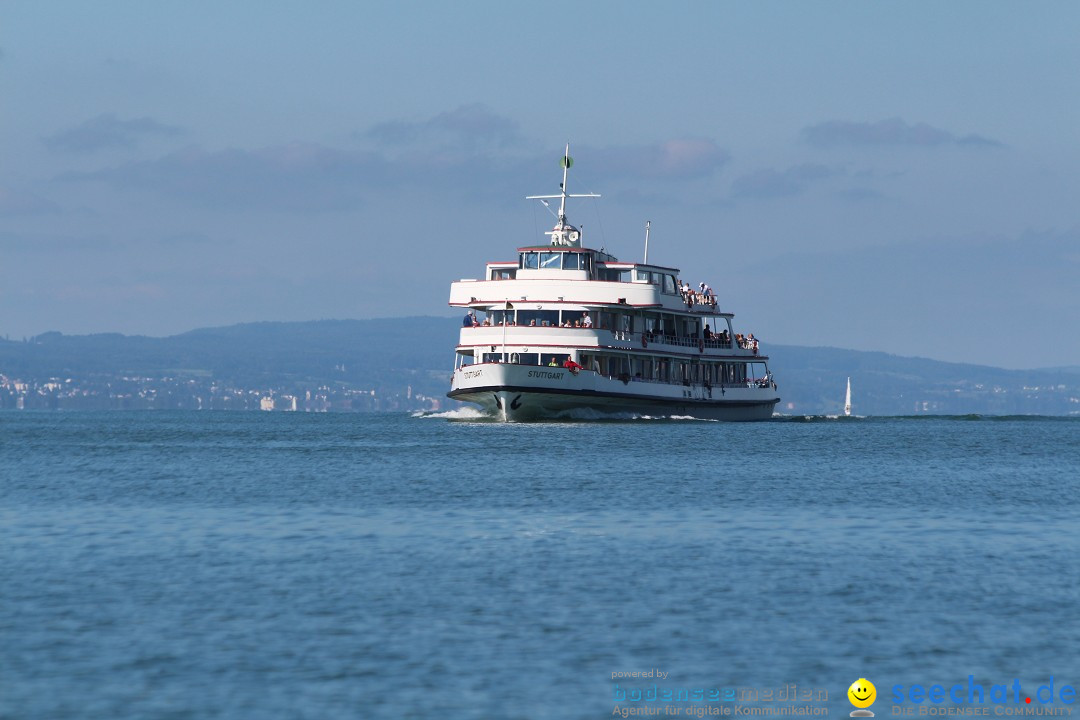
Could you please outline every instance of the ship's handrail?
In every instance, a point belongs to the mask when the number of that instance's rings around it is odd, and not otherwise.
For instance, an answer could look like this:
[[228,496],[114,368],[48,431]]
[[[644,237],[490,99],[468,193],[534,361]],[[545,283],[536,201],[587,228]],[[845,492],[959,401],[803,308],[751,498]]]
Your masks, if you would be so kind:
[[[550,331],[555,330],[570,330],[598,332],[610,332],[614,340],[628,342],[642,342],[643,346],[650,344],[666,345],[682,347],[693,347],[711,349],[732,349],[734,345],[734,339],[722,340],[715,336],[709,339],[661,334],[655,331],[631,332],[627,331],[613,330],[603,327],[570,327],[555,325],[530,325],[504,324],[486,325],[481,324],[462,328],[468,330],[475,328],[507,328]],[[739,347],[745,350],[751,348]]]
[[732,343],[730,339],[726,342],[718,339],[707,339],[692,337],[665,335],[654,333],[644,332],[637,335],[644,336],[647,342],[651,343],[672,345],[686,347],[700,347],[716,349],[732,349]]
[[[757,389],[775,389],[775,382],[770,378],[752,378],[739,382],[720,382],[712,383],[692,382],[681,380],[665,380],[633,376],[626,376],[629,382],[640,382],[669,385],[680,385],[685,387],[702,386],[706,388],[723,389],[740,389],[744,388]],[[608,374],[599,377],[616,380],[622,380],[624,376]]]

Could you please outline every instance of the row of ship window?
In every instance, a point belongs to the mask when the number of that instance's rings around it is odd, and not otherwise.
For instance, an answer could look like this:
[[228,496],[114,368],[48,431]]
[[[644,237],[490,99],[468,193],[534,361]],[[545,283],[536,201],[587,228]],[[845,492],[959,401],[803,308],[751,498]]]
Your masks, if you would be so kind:
[[[586,253],[535,251],[527,251],[519,254],[519,269],[568,270],[592,270],[592,256]],[[658,286],[666,294],[675,295],[680,294],[680,285],[675,275],[660,271],[635,268],[633,272],[634,281]],[[618,268],[598,268],[596,275],[596,280],[612,282],[630,282],[630,270]],[[493,268],[490,272],[490,279],[495,280],[515,279],[516,268]]]
[[530,251],[519,253],[519,269],[589,270],[592,268],[592,256],[586,253],[553,252],[549,251]]
[[697,340],[702,336],[701,319],[680,317],[670,313],[639,315],[604,311],[585,312],[578,310],[533,310],[515,309],[487,311],[481,324],[485,326],[501,326],[505,324],[515,326],[559,327],[574,326],[584,323],[587,316],[590,326],[602,329],[628,333],[643,333]]
[[[580,363],[584,368],[610,378],[682,384],[739,385],[764,385],[772,380],[764,363],[727,362],[723,363],[704,363],[654,358],[649,356],[623,355],[597,355],[581,354]],[[480,360],[485,363],[495,363],[506,362],[519,365],[562,366],[571,356],[565,353],[497,352],[484,352]]]

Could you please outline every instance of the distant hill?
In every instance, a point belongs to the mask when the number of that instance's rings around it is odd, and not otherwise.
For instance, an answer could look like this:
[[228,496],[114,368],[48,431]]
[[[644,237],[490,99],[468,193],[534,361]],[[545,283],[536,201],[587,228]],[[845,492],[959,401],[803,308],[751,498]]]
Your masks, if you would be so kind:
[[778,378],[782,399],[779,412],[814,414],[834,414],[842,412],[846,380],[852,378],[854,413],[861,415],[958,414],[1033,414],[1056,415],[1080,414],[1080,376],[1072,369],[1009,370],[985,366],[944,362],[927,359],[825,347],[819,348],[777,345],[769,345],[764,349],[770,356],[770,367]]
[[[109,378],[199,378],[251,389],[329,386],[377,389],[381,393],[416,392],[441,399],[448,388],[459,324],[455,318],[413,317],[393,319],[255,323],[204,329],[164,338],[107,334],[76,336],[48,333],[23,342],[0,341],[0,374],[9,378],[42,382],[54,377],[100,382]],[[846,377],[851,378],[856,415],[939,414],[1080,414],[1080,367],[1020,371],[834,348],[814,348],[768,344],[764,346],[783,398],[777,411],[790,414],[834,414],[841,411]]]
[[400,382],[436,371],[445,379],[451,372],[458,329],[455,321],[448,318],[417,317],[411,318],[364,320],[330,320],[303,322],[263,322],[197,330],[164,338],[110,334],[71,336],[50,332],[22,342],[0,341],[0,371],[9,376],[29,378],[111,375],[149,376],[170,375],[212,376],[225,381],[249,385],[293,378],[383,384]]

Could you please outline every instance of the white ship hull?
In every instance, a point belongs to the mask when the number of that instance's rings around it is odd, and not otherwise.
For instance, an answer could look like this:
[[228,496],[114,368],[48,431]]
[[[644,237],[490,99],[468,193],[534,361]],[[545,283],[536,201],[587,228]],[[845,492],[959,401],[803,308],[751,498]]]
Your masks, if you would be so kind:
[[463,366],[455,371],[449,397],[478,405],[485,412],[505,421],[527,421],[579,416],[631,414],[653,416],[681,416],[729,421],[757,421],[770,419],[779,398],[774,387],[685,385],[611,378],[586,369],[575,374],[565,368],[495,363]]

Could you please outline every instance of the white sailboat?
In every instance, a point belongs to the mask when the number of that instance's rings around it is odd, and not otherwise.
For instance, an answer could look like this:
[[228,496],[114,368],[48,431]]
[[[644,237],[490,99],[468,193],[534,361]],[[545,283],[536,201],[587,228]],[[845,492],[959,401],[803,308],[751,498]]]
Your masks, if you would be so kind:
[[852,407],[851,398],[851,387],[850,376],[847,379],[847,384],[844,408],[844,416],[850,416]]

